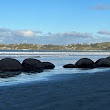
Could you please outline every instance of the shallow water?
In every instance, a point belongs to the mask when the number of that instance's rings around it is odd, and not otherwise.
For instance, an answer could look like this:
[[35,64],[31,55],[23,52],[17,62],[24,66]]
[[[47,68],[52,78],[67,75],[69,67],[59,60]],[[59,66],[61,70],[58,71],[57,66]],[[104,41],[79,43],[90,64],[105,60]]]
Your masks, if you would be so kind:
[[[54,65],[55,63],[55,69],[51,70],[45,70],[45,71],[41,73],[31,74],[22,73],[22,74],[15,77],[7,78],[0,78],[0,86],[3,86],[15,84],[25,83],[33,81],[50,81],[54,79],[55,80],[59,79],[62,80],[68,76],[65,77],[65,74],[69,75],[70,74],[75,75],[73,74],[94,73],[102,71],[105,71],[109,68],[103,68],[97,69],[99,68],[93,69],[88,69],[88,70],[72,68],[74,69],[67,69],[63,68],[63,65],[70,63],[74,63],[81,58],[85,58],[84,57],[92,59],[94,61],[95,61],[100,58],[104,58],[110,55],[110,52],[101,52],[103,51],[98,52],[92,51],[93,52],[73,51],[62,51],[64,52],[56,51],[43,51],[25,50],[21,50],[21,51],[16,50],[10,51],[12,50],[3,50],[5,51],[0,51],[0,57],[1,59],[7,57],[9,57],[14,58],[18,60],[22,63],[22,61],[26,58],[35,58],[40,60],[41,61],[48,61],[53,63]],[[54,78],[55,75],[59,75],[61,74],[60,78]],[[51,79],[48,77],[52,76],[52,78]]]
[[100,58],[104,58],[108,56],[110,56],[110,52],[75,52],[64,52],[66,53],[54,52],[50,53],[46,52],[40,53],[39,52],[32,54],[34,53],[25,51],[23,54],[20,50],[20,52],[13,51],[16,53],[11,52],[11,54],[6,51],[5,52],[5,53],[1,52],[0,54],[0,58],[8,57],[15,58],[21,62],[26,58],[30,57],[32,58],[36,58],[42,61],[47,61],[51,62],[56,65],[55,69],[51,70],[45,70],[45,71],[41,73],[33,74],[28,75],[24,73],[15,77],[7,78],[0,78],[0,110],[110,110],[110,68],[106,68],[84,69],[71,68],[69,69],[63,68],[63,64],[73,63],[73,64],[78,60],[85,57],[90,58],[94,61],[95,61]]
[[96,73],[94,74],[85,73],[71,74],[56,74],[48,76],[47,80],[39,81],[35,81],[35,80],[30,82],[30,81],[23,83],[21,83],[21,81],[17,84],[13,84],[9,86],[4,86],[0,87],[0,110],[26,110],[109,110],[110,108],[110,72],[108,69],[105,73],[105,71]]

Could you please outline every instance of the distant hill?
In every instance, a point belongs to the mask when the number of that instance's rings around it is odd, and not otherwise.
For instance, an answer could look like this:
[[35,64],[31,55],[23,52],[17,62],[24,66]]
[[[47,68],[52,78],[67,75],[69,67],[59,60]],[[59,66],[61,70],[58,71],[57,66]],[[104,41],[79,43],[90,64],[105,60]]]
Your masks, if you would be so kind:
[[77,44],[63,45],[50,45],[52,44],[47,45],[33,44],[0,44],[0,50],[20,50],[24,49],[35,50],[110,50],[110,42],[104,42],[102,43],[87,44]]

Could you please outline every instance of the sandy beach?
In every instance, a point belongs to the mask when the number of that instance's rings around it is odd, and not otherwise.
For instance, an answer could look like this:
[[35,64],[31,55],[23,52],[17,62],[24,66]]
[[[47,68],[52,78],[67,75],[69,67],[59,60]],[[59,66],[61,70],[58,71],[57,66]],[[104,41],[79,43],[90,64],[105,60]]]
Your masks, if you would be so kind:
[[[46,81],[37,81],[21,84],[17,84],[8,86],[4,86],[0,87],[0,110],[109,110],[110,108],[110,76],[109,69],[107,72],[95,73],[87,75],[89,74],[85,73],[87,74],[66,74],[51,76],[49,77],[54,80]],[[55,78],[56,80],[53,79]]]

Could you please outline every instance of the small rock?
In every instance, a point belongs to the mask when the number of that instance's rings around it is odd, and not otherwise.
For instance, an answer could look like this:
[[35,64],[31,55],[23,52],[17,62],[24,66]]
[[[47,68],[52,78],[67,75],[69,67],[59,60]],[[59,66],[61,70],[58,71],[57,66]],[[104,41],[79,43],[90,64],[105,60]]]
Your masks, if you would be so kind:
[[77,67],[73,64],[67,64],[62,67],[64,68],[75,68]]
[[47,69],[54,69],[55,67],[55,65],[50,62],[41,62],[44,64],[44,68]]

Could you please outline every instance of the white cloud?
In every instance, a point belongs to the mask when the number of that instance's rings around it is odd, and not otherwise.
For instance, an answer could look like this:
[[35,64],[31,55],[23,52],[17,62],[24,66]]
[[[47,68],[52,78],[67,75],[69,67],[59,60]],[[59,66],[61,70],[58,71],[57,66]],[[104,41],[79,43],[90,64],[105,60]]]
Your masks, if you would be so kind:
[[18,36],[31,37],[35,37],[36,36],[36,32],[35,31],[27,30],[18,30],[20,31],[16,31],[16,34],[20,35]]
[[53,36],[62,37],[68,37],[81,38],[85,38],[92,37],[92,33],[84,33],[72,31],[73,32],[67,32],[61,33],[51,34],[53,33],[48,33],[49,36]]
[[14,30],[10,29],[0,28],[0,42],[3,43],[24,43],[28,42],[28,43],[35,38],[42,32],[38,31],[26,30]]
[[110,35],[110,31],[99,31],[96,33],[106,35]]
[[[25,30],[14,30],[10,29],[0,28],[0,43],[6,43],[10,44],[15,43],[25,43],[42,44],[55,44],[66,45],[76,43],[92,43],[99,42],[108,41],[109,39],[109,38],[101,36],[96,37],[96,36],[91,33],[83,32],[78,32],[74,31],[70,32],[58,33],[50,33],[52,32],[47,33],[43,33],[39,31]],[[101,31],[97,32],[100,34],[110,34],[109,32]]]
[[9,37],[9,36],[13,37],[11,36],[17,36],[20,37],[18,36],[23,37],[36,37],[38,33],[41,33],[39,31],[25,30],[14,30],[8,29],[0,28],[0,36],[4,36],[2,37],[6,36]]

